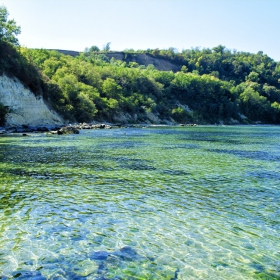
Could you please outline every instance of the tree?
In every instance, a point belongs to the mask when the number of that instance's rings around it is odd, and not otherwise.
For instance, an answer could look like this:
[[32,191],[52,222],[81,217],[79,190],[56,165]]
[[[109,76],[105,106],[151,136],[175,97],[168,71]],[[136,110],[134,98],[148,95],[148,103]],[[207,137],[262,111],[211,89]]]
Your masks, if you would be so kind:
[[226,49],[226,47],[221,45],[218,46],[211,49],[216,53],[223,54],[224,54],[224,53]]
[[114,79],[110,78],[108,78],[103,82],[102,86],[102,90],[105,95],[108,99],[111,98],[119,98],[119,97],[121,93],[122,87],[116,83]]
[[80,122],[88,121],[92,121],[97,112],[96,106],[95,105],[88,95],[82,92],[80,92],[77,97],[75,104],[75,119]]
[[186,121],[189,114],[188,113],[188,112],[183,109],[184,108],[179,107],[178,108],[172,109],[172,118],[173,118],[178,122],[184,122]]
[[253,120],[257,120],[266,119],[266,115],[268,110],[270,106],[270,104],[266,97],[262,96],[256,91],[253,89],[249,87],[248,87],[243,91],[245,92],[241,93],[239,97],[241,109],[242,109],[244,114]]
[[91,46],[89,49],[89,52],[99,52],[100,50],[97,46],[93,45],[95,46]]
[[271,104],[272,112],[272,118],[275,123],[279,123],[280,119],[280,104],[277,102],[275,102]]
[[110,52],[110,46],[111,42],[109,42],[104,46],[103,50],[108,52],[109,50]]
[[12,19],[13,20],[8,20],[8,16],[9,14],[6,7],[4,6],[0,6],[0,41],[4,41],[12,44],[17,46],[19,45],[18,41],[19,40],[15,37],[20,34],[21,30],[21,28],[15,24],[17,23]]
[[247,82],[248,81],[255,82],[257,83],[259,80],[259,74],[253,71],[246,77]]

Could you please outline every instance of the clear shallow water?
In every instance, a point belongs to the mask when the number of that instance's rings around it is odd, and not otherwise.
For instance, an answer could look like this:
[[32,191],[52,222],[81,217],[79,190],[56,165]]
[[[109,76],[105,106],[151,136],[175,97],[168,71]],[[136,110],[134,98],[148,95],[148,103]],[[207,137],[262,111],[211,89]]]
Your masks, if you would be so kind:
[[41,134],[28,137],[0,137],[0,279],[68,279],[280,279],[280,127],[196,127],[129,129],[83,131],[77,136],[48,136]]

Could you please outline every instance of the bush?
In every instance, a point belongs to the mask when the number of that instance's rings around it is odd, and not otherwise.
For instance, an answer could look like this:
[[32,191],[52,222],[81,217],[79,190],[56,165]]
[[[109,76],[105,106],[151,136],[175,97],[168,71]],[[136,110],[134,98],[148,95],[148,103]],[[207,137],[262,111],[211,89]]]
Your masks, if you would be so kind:
[[177,122],[190,122],[188,121],[192,122],[193,120],[193,118],[191,114],[182,108],[180,107],[177,108],[172,110],[172,118]]

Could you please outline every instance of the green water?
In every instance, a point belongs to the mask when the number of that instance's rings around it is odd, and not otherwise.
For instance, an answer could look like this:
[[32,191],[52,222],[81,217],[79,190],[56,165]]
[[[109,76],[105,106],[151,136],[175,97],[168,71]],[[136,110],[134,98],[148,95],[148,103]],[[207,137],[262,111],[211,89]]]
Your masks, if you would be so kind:
[[100,130],[87,130],[78,135],[64,136],[50,136],[39,134],[28,137],[0,137],[0,279],[134,279],[280,279],[280,127],[241,127],[197,127]]

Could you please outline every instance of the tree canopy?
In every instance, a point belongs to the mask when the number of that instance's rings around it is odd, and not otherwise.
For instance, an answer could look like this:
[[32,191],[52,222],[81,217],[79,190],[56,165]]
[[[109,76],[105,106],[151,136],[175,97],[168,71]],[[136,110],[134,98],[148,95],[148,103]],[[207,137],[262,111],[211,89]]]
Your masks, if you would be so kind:
[[14,45],[18,45],[18,39],[15,37],[20,34],[21,30],[21,28],[15,24],[17,23],[12,19],[13,20],[8,20],[9,13],[8,12],[6,7],[4,6],[0,6],[0,41],[5,41]]
[[[180,71],[176,72],[168,71],[159,71],[152,65],[145,66],[139,65],[135,62],[127,62],[114,59],[109,60],[106,54],[98,52],[86,52],[75,58],[52,51],[22,49],[22,53],[38,66],[43,76],[47,76],[50,83],[57,87],[57,91],[50,93],[49,98],[54,101],[54,106],[63,114],[73,120],[83,121],[96,120],[119,121],[122,115],[126,115],[126,121],[135,122],[153,122],[152,114],[163,122],[167,121],[209,123],[229,122],[236,121],[243,123],[248,123],[258,121],[265,123],[279,123],[280,93],[278,81],[279,75],[278,64],[263,54],[231,53],[224,47],[218,47],[212,50],[192,50],[179,53],[168,48],[167,53],[173,57],[167,57],[162,49],[156,55],[163,56],[174,61],[178,61],[178,57],[185,57]],[[247,65],[237,73],[232,72],[236,63]],[[229,65],[225,69],[224,64]]]

